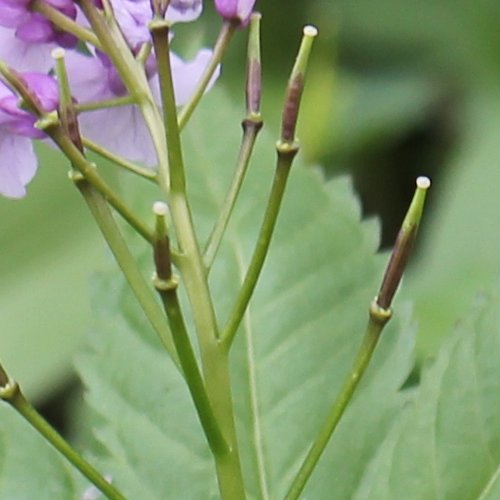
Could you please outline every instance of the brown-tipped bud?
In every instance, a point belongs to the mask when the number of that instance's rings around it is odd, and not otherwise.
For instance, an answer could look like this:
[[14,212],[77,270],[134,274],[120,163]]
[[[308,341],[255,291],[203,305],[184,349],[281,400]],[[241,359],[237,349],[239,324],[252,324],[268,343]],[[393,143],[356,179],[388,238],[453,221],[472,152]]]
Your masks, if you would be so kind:
[[422,215],[427,189],[430,187],[430,179],[426,177],[418,177],[416,183],[417,187],[412,201],[397,237],[376,301],[377,305],[384,309],[389,309],[400,282],[408,260],[416,235]]
[[252,13],[250,20],[250,26],[248,46],[247,65],[246,96],[247,117],[256,117],[260,116],[261,93],[262,89],[261,62],[260,37],[260,27],[261,13]]
[[295,132],[297,124],[299,109],[304,86],[305,74],[306,69],[313,42],[318,33],[317,29],[312,26],[306,26],[303,31],[303,36],[301,45],[287,87],[282,117],[282,125],[281,140],[287,143],[291,143],[295,141]]
[[60,100],[59,99],[58,114],[62,126],[68,135],[72,143],[78,148],[80,152],[84,153],[84,149],[73,99],[72,98],[64,60],[65,52],[63,48],[57,48],[52,51],[52,56],[55,61],[55,68],[58,79]]
[[163,202],[156,202],[153,206],[153,212],[156,218],[155,231],[153,246],[156,275],[160,280],[169,281],[172,277],[172,268],[171,261],[170,242],[168,236],[165,218],[168,212],[168,206]]
[[9,378],[2,365],[0,363],[0,387],[6,387],[9,382]]
[[289,81],[282,117],[282,131],[281,138],[283,142],[295,142],[295,132],[297,124],[300,102],[302,94],[304,81],[302,74],[297,74],[294,79]]
[[159,18],[164,18],[169,5],[171,0],[150,0],[151,8],[153,12],[154,16],[161,17]]

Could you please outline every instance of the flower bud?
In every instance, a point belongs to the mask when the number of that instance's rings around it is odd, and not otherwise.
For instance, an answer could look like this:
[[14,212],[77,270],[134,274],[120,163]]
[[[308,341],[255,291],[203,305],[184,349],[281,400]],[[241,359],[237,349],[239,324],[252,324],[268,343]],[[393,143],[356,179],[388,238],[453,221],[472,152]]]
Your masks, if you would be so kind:
[[313,42],[319,31],[313,26],[305,26],[303,30],[303,36],[301,45],[293,68],[287,86],[282,116],[282,127],[281,142],[291,144],[295,141],[295,131],[297,123],[300,104],[304,86],[305,73]]
[[415,193],[396,240],[389,262],[387,266],[381,286],[376,298],[376,305],[381,308],[386,310],[390,308],[395,294],[402,278],[416,235],[422,215],[427,191],[431,183],[429,178],[422,176],[417,178]]
[[255,0],[215,0],[215,6],[219,14],[227,21],[238,21],[240,25],[246,25],[248,22],[254,6],[255,4]]
[[256,117],[260,116],[260,106],[262,87],[261,62],[260,45],[260,23],[261,15],[255,12],[250,18],[250,33],[248,46],[247,67],[246,92],[247,117]]

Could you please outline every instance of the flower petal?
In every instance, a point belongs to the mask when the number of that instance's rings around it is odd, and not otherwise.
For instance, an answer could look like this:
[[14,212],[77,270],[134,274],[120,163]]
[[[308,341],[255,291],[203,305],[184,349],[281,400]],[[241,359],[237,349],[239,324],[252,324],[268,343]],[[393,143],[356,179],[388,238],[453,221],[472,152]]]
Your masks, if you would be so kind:
[[52,68],[54,64],[51,54],[51,50],[57,46],[52,43],[46,43],[32,44],[17,38],[14,30],[8,28],[0,27],[0,59],[20,72],[25,71],[35,71],[46,72]]
[[25,186],[32,180],[37,168],[37,160],[31,140],[21,136],[1,133],[0,136],[0,194],[10,198],[21,198],[25,196],[26,192]]
[[166,12],[165,18],[172,23],[181,22],[190,22],[198,18],[201,14],[203,9],[203,5],[201,0],[172,0]]

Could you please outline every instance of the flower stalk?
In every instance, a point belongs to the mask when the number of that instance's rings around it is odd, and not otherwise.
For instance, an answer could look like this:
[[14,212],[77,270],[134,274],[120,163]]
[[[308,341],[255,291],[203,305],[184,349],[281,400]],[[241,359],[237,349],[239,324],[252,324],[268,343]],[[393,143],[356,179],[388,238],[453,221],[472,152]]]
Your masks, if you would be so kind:
[[237,23],[230,21],[224,21],[221,28],[215,44],[211,58],[201,77],[199,82],[190,100],[185,105],[180,112],[178,117],[179,129],[182,130],[186,125],[194,112],[221,62],[225,52],[229,45],[237,27]]
[[37,411],[27,400],[21,390],[17,382],[9,378],[4,369],[0,365],[0,398],[7,403],[19,414],[47,441],[60,453],[85,477],[92,483],[110,500],[125,500],[125,496],[113,485],[106,480],[97,469],[96,469],[87,461],[54,429]]
[[[99,181],[95,186],[97,173],[95,167],[88,163],[83,153],[83,147],[79,134],[73,139],[64,133],[60,126],[47,129],[52,138],[69,159],[74,169],[69,175],[84,198],[118,264],[142,308],[166,349],[176,364],[180,366],[170,332],[164,323],[161,313],[125,242],[107,205],[106,200],[116,208],[116,196],[110,188],[103,193],[98,187],[102,187]],[[61,102],[60,109],[60,114],[62,125],[67,132],[71,126],[67,122],[73,123],[72,128],[77,131],[77,126],[64,64],[62,49],[56,49],[53,54],[56,61],[56,71],[60,85]],[[142,225],[128,209],[117,210],[149,242],[153,242],[153,235],[147,230]]]
[[76,112],[73,103],[68,77],[64,60],[65,52],[63,48],[57,48],[52,51],[52,56],[55,61],[55,70],[57,78],[59,90],[59,102],[58,113],[60,122],[71,141],[83,155],[84,150],[78,124]]
[[260,39],[260,14],[256,13],[251,16],[248,49],[246,87],[246,116],[242,123],[243,131],[243,136],[236,167],[231,183],[226,194],[218,217],[205,246],[203,257],[204,263],[208,274],[214,261],[229,221],[246,174],[257,136],[263,125],[260,108],[262,80],[261,76]]
[[300,106],[300,99],[304,87],[305,73],[313,42],[317,34],[316,28],[308,26],[304,28],[304,36],[289,81],[285,95],[285,99],[282,122],[282,131],[281,138],[276,145],[277,161],[273,182],[263,220],[252,257],[240,290],[222,334],[222,341],[226,348],[230,348],[254,291],[265,261],[281,205],[287,181],[293,161],[299,150],[299,145],[295,138],[295,128]]
[[[206,391],[211,402],[216,421],[224,431],[224,435],[227,445],[227,453],[214,452],[214,456],[221,495],[223,499],[246,498],[236,436],[227,354],[219,345],[219,330],[203,261],[194,228],[190,206],[187,198],[183,159],[170,63],[166,56],[162,62],[158,61],[158,69],[163,108],[164,132],[167,145],[167,163],[171,182],[168,187],[160,180],[160,184],[165,193],[170,210],[180,252],[180,256],[178,265],[190,302],[198,340]],[[156,54],[169,54],[168,23],[155,18],[150,24],[150,29]]]
[[[121,168],[156,184],[157,180],[156,172],[146,168],[141,167],[115,154],[93,141],[86,137],[82,137],[82,142],[84,147]],[[150,233],[149,230],[140,232],[147,241],[150,241]]]
[[162,301],[169,323],[173,339],[183,372],[186,381],[208,442],[214,456],[225,455],[230,452],[214,414],[187,330],[184,320],[177,292],[178,280],[172,273],[170,248],[170,244],[165,221],[165,216],[168,210],[167,205],[161,202],[156,202],[153,209],[156,219],[156,228],[154,246],[154,259],[156,272],[153,278],[153,283]]
[[179,361],[170,330],[164,321],[164,317],[151,289],[147,284],[119,229],[107,204],[102,195],[86,182],[79,172],[74,172],[70,176],[82,194],[108,245],[113,254],[118,265],[142,309],[154,330],[158,335],[162,343],[176,365],[180,369]]
[[170,60],[169,23],[162,19],[155,18],[149,25],[150,31],[152,36],[155,53],[159,55],[157,59],[163,115],[163,122],[165,133],[165,137],[167,144],[167,154],[169,170],[170,186],[170,191],[176,193],[185,193],[186,188],[182,149],[180,139],[179,127],[177,121],[176,105]]
[[430,180],[426,177],[418,177],[417,182],[417,187],[409,209],[404,220],[388,264],[386,270],[379,293],[370,305],[368,322],[364,338],[356,356],[351,369],[343,385],[341,390],[316,438],[310,448],[286,495],[284,500],[294,500],[298,499],[316,466],[321,456],[350,402],[370,362],[383,330],[385,326],[392,316],[391,306],[393,297],[404,271],[416,234],[422,215],[427,190],[430,186]]

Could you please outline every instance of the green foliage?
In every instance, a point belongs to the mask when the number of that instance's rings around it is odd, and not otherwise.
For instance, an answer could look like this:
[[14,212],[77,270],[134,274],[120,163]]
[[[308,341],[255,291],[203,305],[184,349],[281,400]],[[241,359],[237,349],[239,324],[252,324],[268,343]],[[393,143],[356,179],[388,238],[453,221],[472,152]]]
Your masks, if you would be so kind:
[[427,227],[426,238],[409,277],[405,296],[415,299],[416,312],[424,334],[420,340],[421,352],[435,352],[444,334],[450,331],[460,311],[467,309],[478,290],[491,288],[498,278],[500,247],[500,234],[494,229],[500,225],[500,215],[497,188],[500,182],[500,170],[498,166],[498,128],[500,124],[500,94],[493,92],[471,100],[467,110],[467,119],[462,142],[450,165],[450,171],[438,186],[436,210],[426,219]]
[[[264,273],[232,352],[233,389],[242,459],[251,498],[283,496],[297,467],[350,366],[364,330],[368,307],[382,272],[382,259],[373,255],[377,241],[375,224],[359,224],[359,211],[348,183],[342,179],[326,186],[318,173],[298,166],[292,172],[286,199]],[[184,383],[162,349],[120,279],[106,275],[98,280],[93,294],[99,319],[89,342],[90,350],[78,363],[89,391],[88,401],[101,420],[96,435],[108,452],[101,456],[102,467],[132,499],[141,494],[163,499],[166,491],[171,498],[211,498],[217,496],[213,465]],[[406,398],[397,393],[412,367],[413,330],[406,319],[402,323],[396,319],[388,329],[355,406],[362,411],[350,414],[337,439],[343,445],[325,458],[345,470],[337,490],[349,492],[355,490],[357,473],[373,453],[380,435],[384,433]],[[240,116],[229,108],[224,97],[213,92],[186,133],[185,144],[189,183],[196,221],[202,235],[207,235],[231,172],[230,149],[238,150]],[[270,136],[263,134],[219,260],[210,277],[221,322],[227,316],[251,250],[274,167],[274,145]],[[343,450],[356,429],[356,453],[346,459]],[[153,269],[150,256],[142,258],[146,275]],[[136,192],[136,203],[146,207],[152,202]],[[322,488],[319,482],[330,474],[319,473],[311,488]],[[222,144],[218,140],[221,129],[227,134]],[[370,420],[364,420],[370,407]]]
[[[333,135],[336,140],[326,164],[330,169],[362,164],[371,179],[374,168],[382,181],[373,187],[373,196],[381,197],[394,186],[394,175],[407,176],[409,165],[396,156],[401,174],[392,171],[388,176],[379,163],[373,163],[373,150],[385,158],[387,147],[412,130],[429,129],[429,124],[438,124],[446,139],[434,134],[431,138],[436,144],[432,154],[409,158],[409,162],[421,161],[418,173],[428,173],[429,166],[435,170],[432,204],[422,228],[425,241],[412,272],[407,274],[405,296],[415,301],[415,316],[422,327],[417,340],[420,359],[436,352],[460,311],[466,308],[479,289],[492,286],[497,278],[500,241],[492,228],[498,225],[498,198],[495,187],[499,181],[497,133],[500,113],[498,88],[500,75],[500,38],[498,28],[500,17],[500,3],[494,0],[472,3],[466,0],[424,0],[417,2],[402,2],[398,0],[378,0],[340,1],[316,0],[308,3],[308,20],[317,23],[321,33],[330,33],[332,21],[337,26],[335,41],[322,54],[324,67],[330,63],[332,51],[341,55],[341,61],[337,70],[341,84],[335,89],[339,112],[331,114],[331,122],[324,132],[325,138]],[[316,102],[310,101],[311,107],[317,107],[322,96],[318,95]]]
[[[498,2],[426,1],[411,6],[394,0],[325,2],[318,0],[307,7],[328,30],[339,14],[341,43],[350,47],[353,68],[364,60],[369,46],[370,75],[334,69],[331,52],[324,48],[309,83],[321,102],[309,100],[300,136],[316,142],[307,150],[309,158],[328,157],[331,143],[344,162],[370,148],[384,147],[423,120],[447,84],[454,92],[462,127],[447,176],[437,183],[439,202],[431,221],[426,221],[427,237],[403,295],[415,299],[422,353],[433,352],[480,287],[490,288],[495,281],[500,240],[491,228],[498,226],[497,134],[500,112],[498,91]],[[377,242],[375,225],[359,222],[359,209],[346,179],[325,183],[319,174],[299,166],[294,169],[264,274],[233,349],[231,369],[242,460],[250,498],[282,497],[347,373],[364,328],[367,307],[381,276],[382,258],[373,255]],[[446,342],[434,363],[425,366],[420,387],[400,391],[413,365],[414,330],[408,306],[400,304],[362,384],[305,491],[307,498],[481,498],[497,498],[500,494],[497,477],[500,463],[500,413],[497,402],[500,337],[496,306],[500,294],[484,296]],[[86,418],[95,431],[94,460],[132,498],[218,498],[213,464],[185,385],[147,324],[115,268],[94,280],[93,293],[96,322],[78,366],[89,391]],[[48,164],[34,183],[30,198],[15,205],[1,202],[2,362],[37,397],[69,374],[70,358],[87,318],[84,276],[96,264],[96,236],[76,192],[72,196],[59,170],[54,177]],[[190,190],[197,225],[203,240],[208,234],[232,171],[231,149],[236,157],[240,116],[231,112],[223,95],[211,95],[184,138]],[[53,450],[7,407],[0,408],[0,498],[77,498],[85,485]],[[265,136],[261,142],[211,280],[221,325],[226,319],[252,249],[274,165],[272,137]],[[145,218],[150,217],[151,192],[126,183],[126,187]],[[145,276],[152,272],[151,255],[141,254]],[[271,82],[269,95],[278,95],[276,82]],[[293,20],[304,17],[294,6]],[[48,197],[37,196],[37,190],[52,193]],[[292,23],[281,23],[280,29],[286,31]]]
[[[377,225],[359,222],[359,209],[346,179],[325,183],[318,173],[298,165],[294,170],[265,271],[233,349],[231,369],[239,439],[250,498],[278,498],[283,495],[349,369],[366,323],[366,310],[379,282],[384,259],[375,255]],[[421,387],[400,391],[413,365],[414,329],[409,322],[409,308],[403,304],[396,305],[396,318],[389,324],[366,376],[304,493],[309,498],[385,498],[495,498],[496,474],[500,457],[500,416],[497,403],[500,336],[497,308],[499,291],[481,299],[442,350],[435,363],[425,368]],[[143,317],[123,280],[114,268],[94,279],[93,296],[96,321],[88,340],[88,348],[77,363],[88,389],[89,414],[98,443],[93,445],[94,462],[131,498],[218,498],[213,463],[185,385]],[[231,170],[228,151],[237,148],[239,116],[228,105],[224,96],[214,92],[197,114],[184,139],[195,218],[202,236],[208,233]],[[6,498],[75,498],[84,488],[62,459],[8,408],[1,408],[0,495]],[[219,318],[223,323],[249,257],[273,168],[273,140],[264,134],[211,280]],[[127,187],[146,213],[151,200],[141,189]],[[141,255],[145,275],[153,269],[150,255]],[[228,130],[223,145],[214,140],[221,130]]]
[[474,307],[457,327],[440,352],[435,362],[425,368],[421,385],[413,394],[411,400],[375,455],[354,499],[420,499],[424,498],[461,499],[497,499],[500,492],[498,477],[500,465],[500,408],[497,395],[500,389],[500,379],[498,371],[498,358],[500,350],[500,316],[498,311],[499,291],[497,287],[492,293],[481,296]]
[[40,148],[40,169],[29,189],[29,196],[19,202],[0,198],[0,276],[1,358],[4,365],[16,378],[30,397],[39,398],[54,390],[68,378],[72,371],[71,357],[80,344],[86,327],[91,319],[87,285],[88,275],[97,268],[102,252],[99,236],[79,195],[67,178],[63,159],[52,150]]

